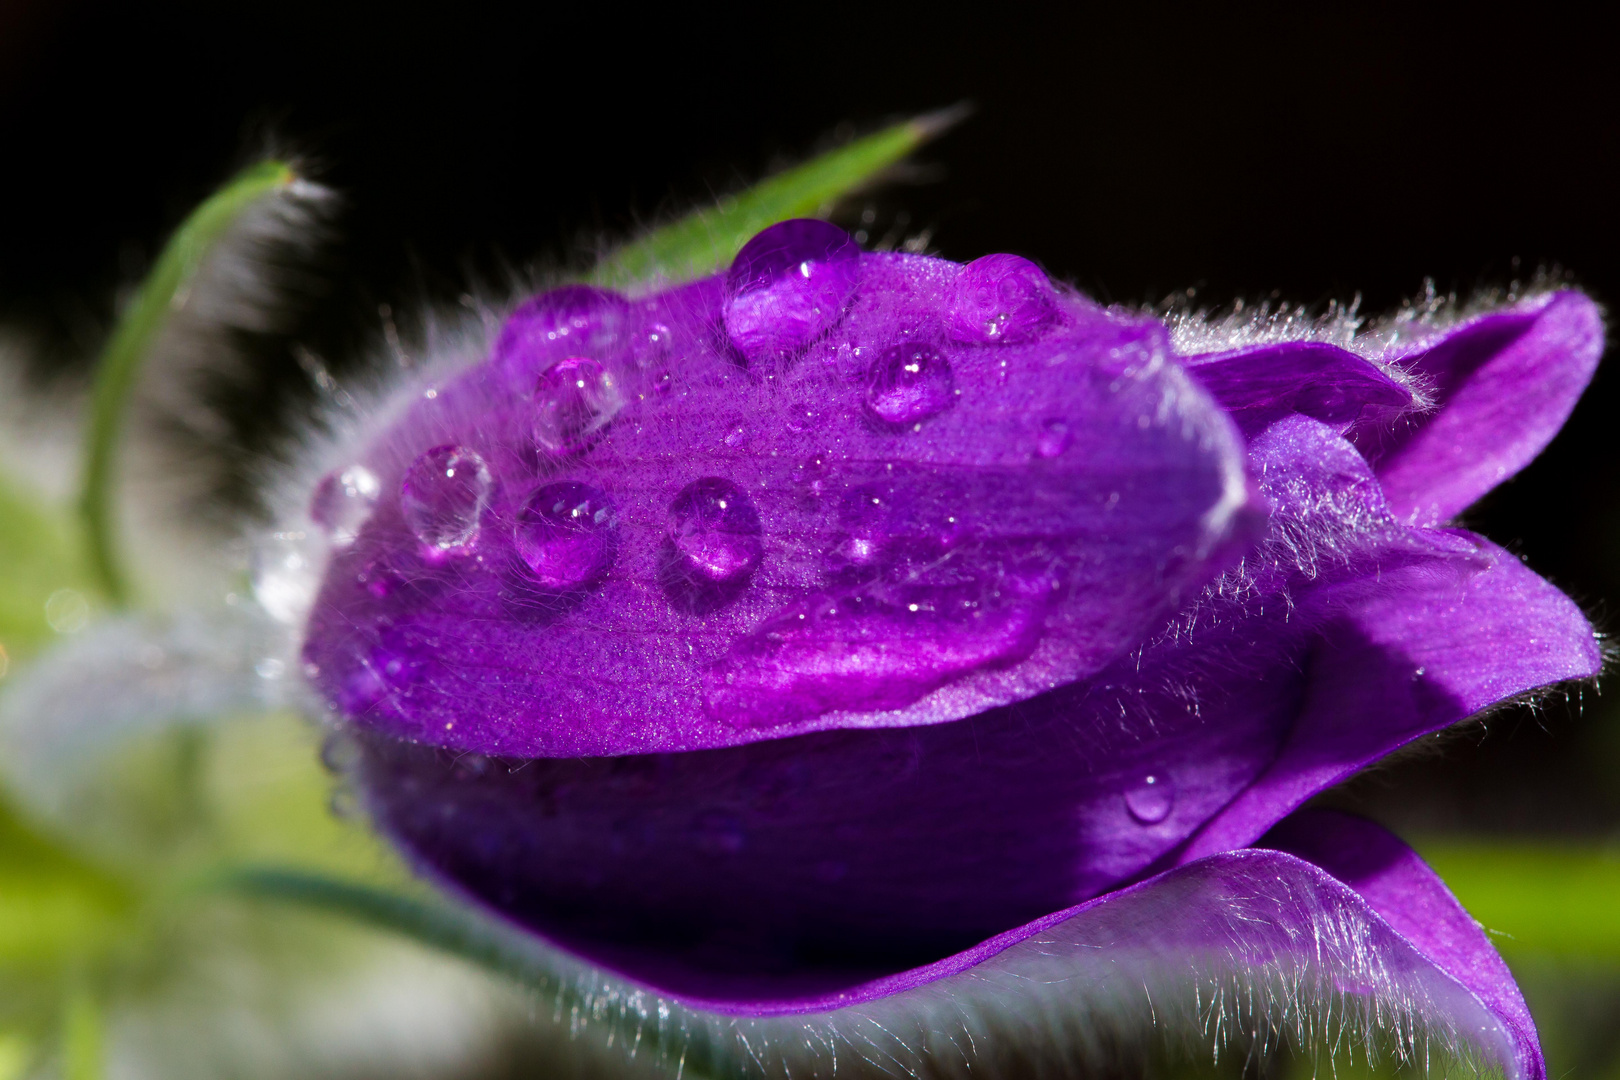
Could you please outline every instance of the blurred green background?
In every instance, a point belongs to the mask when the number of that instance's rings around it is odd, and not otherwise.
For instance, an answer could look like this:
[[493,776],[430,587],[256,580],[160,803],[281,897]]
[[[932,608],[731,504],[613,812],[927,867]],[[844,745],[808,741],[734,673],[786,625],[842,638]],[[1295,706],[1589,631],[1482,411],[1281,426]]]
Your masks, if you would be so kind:
[[[344,376],[424,306],[507,286],[531,267],[582,271],[608,243],[896,117],[971,100],[977,115],[898,170],[885,188],[845,203],[838,219],[869,243],[914,236],[948,258],[1016,250],[1103,299],[1147,303],[1193,287],[1197,304],[1272,297],[1313,306],[1358,295],[1377,314],[1434,283],[1465,295],[1557,265],[1606,304],[1620,296],[1616,70],[1608,37],[1575,15],[1494,22],[1438,9],[1031,7],[951,19],[866,4],[755,14],[476,8],[130,5],[10,0],[0,5],[0,206],[0,346],[25,377],[0,395],[71,399],[172,229],[238,167],[269,149],[294,153],[337,194],[319,246],[288,261],[279,319],[235,332],[249,365],[200,388],[223,422],[188,437],[212,463],[198,517],[220,525],[262,510],[253,479],[321,395],[317,370]],[[224,861],[290,858],[402,889],[406,876],[350,817],[303,721],[246,714],[238,725],[154,737],[119,771],[152,819],[126,820],[108,848],[130,857],[79,859],[0,804],[0,1080],[24,1074],[48,1037],[52,1067],[86,1079],[110,1037],[157,1061],[180,1044],[191,1075],[230,1075],[232,1046],[257,1045],[288,1075],[616,1075],[620,1058],[554,1022],[552,1006],[430,952],[326,916],[221,894],[203,878]],[[1620,1077],[1620,712],[1591,686],[1571,700],[1511,709],[1373,770],[1325,799],[1377,817],[1413,842],[1489,930],[1518,976],[1541,1028],[1553,1077]],[[1568,428],[1542,459],[1468,515],[1467,523],[1522,554],[1607,626],[1620,588],[1620,456],[1606,419],[1620,403],[1620,380],[1605,366]],[[0,676],[103,610],[68,510],[40,510],[25,488],[56,476],[45,452],[39,470],[0,484]],[[345,976],[440,987],[434,1023],[344,1014],[328,987]],[[111,1035],[101,1002],[136,1005]],[[1282,1055],[1264,1067],[1273,1074],[1318,1068]],[[366,1054],[391,1041],[409,1051],[368,1063]]]

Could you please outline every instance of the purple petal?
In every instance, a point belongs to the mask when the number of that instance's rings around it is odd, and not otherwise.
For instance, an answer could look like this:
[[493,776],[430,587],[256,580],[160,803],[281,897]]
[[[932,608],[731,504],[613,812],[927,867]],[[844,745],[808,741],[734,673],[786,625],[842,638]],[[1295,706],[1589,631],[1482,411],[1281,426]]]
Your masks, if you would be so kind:
[[1290,816],[1267,834],[1262,843],[1312,862],[1355,891],[1387,925],[1429,961],[1463,985],[1491,1012],[1512,1042],[1518,1074],[1532,1080],[1544,1078],[1547,1072],[1533,1021],[1511,972],[1479,926],[1420,857],[1392,834],[1371,822],[1335,812],[1307,811]]
[[826,732],[714,750],[601,759],[487,759],[366,735],[359,782],[374,816],[424,871],[578,954],[687,997],[794,998],[848,988],[944,956],[1114,888],[1168,857],[1206,820],[1233,799],[1273,758],[1297,711],[1301,686],[1271,641],[1233,637],[1208,649],[1224,661],[1208,670],[1121,661],[1089,685],[1072,686],[962,721],[904,729]]
[[1390,357],[1429,384],[1439,409],[1393,429],[1357,432],[1357,443],[1375,466],[1390,502],[1400,516],[1423,525],[1447,520],[1529,463],[1548,443],[1565,422],[1592,375],[1605,346],[1601,314],[1594,302],[1580,293],[1564,290],[1464,322],[1412,345],[1392,350]]
[[1292,412],[1337,425],[1349,425],[1365,415],[1392,415],[1417,403],[1412,389],[1376,363],[1347,350],[1322,342],[1288,341],[1190,357],[1186,362],[1190,373],[1229,410],[1247,435]]
[[1299,599],[1303,619],[1312,619],[1313,609],[1331,614],[1305,662],[1306,689],[1301,713],[1278,758],[1255,783],[1210,822],[1181,855],[1182,861],[1247,845],[1309,797],[1412,740],[1445,727],[1514,696],[1599,673],[1602,658],[1591,626],[1574,603],[1511,555],[1482,538],[1459,530],[1440,534],[1462,547],[1452,557],[1427,559],[1381,571],[1376,577],[1332,584]]
[[[308,628],[304,653],[317,687],[341,715],[389,735],[464,750],[521,757],[619,754],[726,746],[818,730],[940,723],[1031,697],[1098,671],[1142,639],[1253,536],[1255,521],[1237,434],[1223,411],[1169,362],[1163,328],[1054,291],[1042,298],[1062,313],[1030,341],[982,345],[952,343],[946,332],[962,268],[935,258],[848,254],[838,245],[790,265],[776,249],[746,260],[726,289],[708,281],[629,304],[605,294],[568,292],[513,316],[532,345],[431,389],[363,458],[382,492],[356,542],[335,553]],[[725,313],[744,292],[821,283],[821,266],[858,270],[853,294],[836,308],[816,299],[814,333],[758,371],[738,366]],[[701,512],[726,528],[683,518],[693,485],[738,496]],[[552,356],[551,326],[560,318],[596,355]],[[540,370],[515,382],[511,371],[533,362]]]

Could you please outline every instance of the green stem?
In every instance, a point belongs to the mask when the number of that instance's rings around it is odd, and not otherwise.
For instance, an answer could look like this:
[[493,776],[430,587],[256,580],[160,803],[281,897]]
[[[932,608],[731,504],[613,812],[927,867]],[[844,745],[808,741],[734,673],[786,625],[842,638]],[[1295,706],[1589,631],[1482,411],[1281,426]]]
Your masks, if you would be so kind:
[[228,231],[244,211],[264,196],[291,184],[296,176],[288,164],[270,159],[243,170],[196,209],[171,237],[131,304],[121,316],[95,368],[85,442],[79,507],[83,522],[90,565],[108,599],[119,606],[129,602],[129,586],[117,551],[114,504],[115,452],[130,394],[140,368],[171,312],[184,305],[196,272],[213,245]]

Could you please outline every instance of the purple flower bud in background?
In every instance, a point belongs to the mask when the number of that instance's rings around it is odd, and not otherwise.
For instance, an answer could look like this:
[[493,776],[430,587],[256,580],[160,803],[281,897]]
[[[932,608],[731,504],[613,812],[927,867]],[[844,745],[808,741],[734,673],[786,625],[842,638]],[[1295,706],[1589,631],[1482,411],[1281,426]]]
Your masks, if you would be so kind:
[[1479,929],[1414,854],[1370,822],[1298,808],[1313,795],[1405,744],[1510,698],[1599,671],[1594,632],[1573,603],[1497,546],[1447,522],[1537,454],[1567,417],[1603,349],[1599,313],[1579,292],[1551,292],[1465,316],[1357,327],[1159,319],[1090,302],[1011,254],[959,264],[905,253],[865,254],[830,224],[789,220],[754,237],[724,275],[634,299],[578,286],[527,301],[465,368],[416,382],[388,428],[357,447],[316,494],[334,544],[303,638],[307,678],[364,750],[356,776],[374,817],[431,877],[580,956],[694,1005],[746,1018],[863,1009],[994,985],[1083,986],[1138,963],[1235,956],[1258,972],[1327,971],[1324,992],[1387,1003],[1484,1047],[1512,1077],[1544,1075],[1535,1030],[1512,978]]

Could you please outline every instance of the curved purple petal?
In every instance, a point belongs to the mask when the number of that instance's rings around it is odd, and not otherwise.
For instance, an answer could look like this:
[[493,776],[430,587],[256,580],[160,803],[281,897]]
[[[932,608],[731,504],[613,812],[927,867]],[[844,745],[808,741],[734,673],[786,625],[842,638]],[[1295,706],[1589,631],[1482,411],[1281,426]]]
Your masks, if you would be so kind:
[[1376,824],[1344,814],[1325,811],[1305,811],[1291,815],[1268,833],[1261,844],[1300,856],[1349,886],[1399,935],[1428,960],[1463,985],[1495,1016],[1513,1042],[1518,1074],[1530,1080],[1542,1080],[1547,1074],[1535,1026],[1510,970],[1474,920],[1421,858],[1400,840]]
[[[1270,849],[1219,854],[1026,924],[936,963],[833,992],[782,998],[668,996],[625,983],[597,969],[573,972],[566,958],[538,958],[584,993],[586,1013],[657,1037],[716,1074],[861,1076],[869,1066],[919,1077],[1006,1072],[1069,1075],[1094,1071],[1153,1031],[1171,1039],[1193,1035],[1212,1049],[1269,1042],[1282,1032],[1303,1043],[1363,1050],[1375,1044],[1401,1062],[1429,1064],[1433,1052],[1478,1056],[1513,1080],[1541,1080],[1540,1057],[1512,1005],[1511,983],[1490,988],[1478,976],[1490,972],[1490,958],[1474,949],[1439,885],[1407,864],[1366,867],[1336,863],[1333,868],[1368,888],[1368,897],[1306,858]],[[1448,918],[1452,948],[1412,924],[1430,911]],[[510,946],[529,958],[534,939],[519,934]]]
[[1322,609],[1330,613],[1305,661],[1304,703],[1279,756],[1253,785],[1210,821],[1181,854],[1183,861],[1249,844],[1308,798],[1404,744],[1523,693],[1598,674],[1603,660],[1591,625],[1573,602],[1505,551],[1478,536],[1458,530],[1440,534],[1461,547],[1454,555],[1395,566],[1371,578],[1331,584],[1299,599],[1304,618]]
[[1296,413],[1336,425],[1349,425],[1366,416],[1389,417],[1415,406],[1418,400],[1411,387],[1382,366],[1345,349],[1323,342],[1287,341],[1189,357],[1186,362],[1189,371],[1232,414],[1246,434],[1252,434],[1285,415]]
[[904,729],[823,732],[714,750],[600,759],[490,759],[366,735],[357,782],[375,819],[425,872],[582,956],[666,990],[694,997],[789,1000],[842,990],[955,953],[1041,916],[1102,894],[1163,861],[1270,763],[1298,709],[1301,686],[1264,639],[1231,638],[1208,669],[1121,661],[1095,680],[959,721]]
[[[816,329],[759,370],[738,366],[722,313],[728,292],[702,283],[633,304],[588,289],[520,308],[525,334],[504,336],[502,359],[430,389],[364,457],[382,492],[354,543],[334,553],[307,629],[304,655],[315,684],[340,715],[391,736],[487,754],[560,757],[714,748],[821,730],[940,723],[1034,696],[1096,672],[1137,643],[1252,538],[1256,522],[1236,431],[1223,411],[1170,361],[1163,328],[1052,290],[1053,317],[989,345],[952,342],[945,332],[961,267],[939,259],[837,253],[854,291],[842,307],[821,296],[822,277],[775,263],[765,289],[810,289]],[[554,311],[595,355],[556,358]],[[698,490],[732,492],[728,526],[688,496]]]
[[1574,291],[1560,291],[1469,320],[1408,345],[1393,347],[1388,357],[1428,384],[1439,408],[1391,428],[1358,430],[1355,441],[1375,467],[1390,502],[1400,516],[1421,525],[1448,520],[1527,464],[1544,448],[1568,418],[1604,351],[1602,314],[1592,299]]

